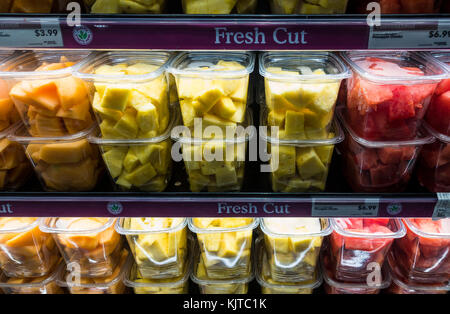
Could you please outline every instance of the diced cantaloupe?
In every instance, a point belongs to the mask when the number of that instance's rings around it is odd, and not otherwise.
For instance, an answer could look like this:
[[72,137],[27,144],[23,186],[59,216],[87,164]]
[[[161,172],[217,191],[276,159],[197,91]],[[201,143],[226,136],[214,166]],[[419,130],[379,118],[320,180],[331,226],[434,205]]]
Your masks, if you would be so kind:
[[79,120],[84,120],[90,118],[90,114],[89,113],[90,107],[89,102],[87,98],[85,98],[81,100],[77,104],[65,110],[63,106],[57,111],[56,115],[57,117],[74,119]]
[[78,141],[65,143],[49,144],[43,145],[40,150],[40,159],[50,164],[76,163],[92,155],[92,149],[89,143],[86,139],[83,139]]
[[40,136],[62,136],[65,134],[65,130],[62,119],[55,117],[50,117],[39,114],[37,114],[32,122],[35,126],[37,133],[31,135]]
[[56,86],[57,93],[59,97],[59,102],[62,108],[66,110],[84,103],[87,102],[88,98],[87,91],[83,82],[78,78],[71,76],[67,77],[55,80],[54,83]]

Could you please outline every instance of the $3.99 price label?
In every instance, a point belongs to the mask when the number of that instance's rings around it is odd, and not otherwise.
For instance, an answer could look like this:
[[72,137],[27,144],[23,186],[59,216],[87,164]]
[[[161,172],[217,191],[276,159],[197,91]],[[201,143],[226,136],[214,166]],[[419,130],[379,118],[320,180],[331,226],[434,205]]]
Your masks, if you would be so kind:
[[36,37],[53,37],[58,36],[59,32],[60,32],[59,29],[55,28],[50,28],[46,29],[37,29],[34,31]]

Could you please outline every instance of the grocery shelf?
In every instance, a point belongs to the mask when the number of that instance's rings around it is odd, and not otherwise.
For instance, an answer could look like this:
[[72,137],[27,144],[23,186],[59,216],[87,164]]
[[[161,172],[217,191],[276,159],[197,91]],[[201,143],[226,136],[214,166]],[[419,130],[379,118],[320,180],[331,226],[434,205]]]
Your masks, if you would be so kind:
[[[367,25],[367,15],[319,15],[315,16],[303,15],[219,15],[215,16],[207,15],[82,15],[80,27],[68,26],[66,15],[0,14],[1,29],[0,34],[2,41],[0,49],[25,49],[48,48],[75,49],[154,49],[177,50],[327,50],[378,49],[449,49],[450,39],[448,29],[450,22],[450,14],[428,15],[385,15],[381,20],[381,26],[373,28]],[[291,33],[292,44],[290,43],[288,33]]]

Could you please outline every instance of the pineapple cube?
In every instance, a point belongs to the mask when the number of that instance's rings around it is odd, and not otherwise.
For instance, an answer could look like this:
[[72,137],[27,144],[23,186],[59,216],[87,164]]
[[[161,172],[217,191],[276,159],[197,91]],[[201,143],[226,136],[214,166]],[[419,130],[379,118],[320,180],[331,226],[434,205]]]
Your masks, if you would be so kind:
[[139,91],[137,90],[132,90],[128,101],[128,106],[131,107],[135,108],[137,111],[140,106],[144,106],[151,102],[151,99]]
[[180,106],[182,114],[184,126],[191,127],[194,125],[194,118],[197,116],[195,108],[198,105],[194,104],[194,103],[198,101],[184,100],[180,100]]
[[139,187],[141,189],[140,190],[152,192],[159,192],[164,191],[167,185],[167,176],[164,175],[160,175],[153,178],[149,182],[144,185]]
[[125,172],[121,174],[116,181],[116,185],[117,184],[127,189],[129,189],[133,186],[132,185],[129,181],[128,182],[125,178],[126,173]]
[[205,91],[195,99],[198,101],[194,103],[196,111],[202,113],[207,113],[224,95],[224,94],[223,90],[219,87],[215,86],[211,86],[210,88]]
[[117,132],[114,128],[114,127],[116,123],[117,122],[106,119],[102,121],[99,126],[103,137],[106,138],[120,138],[121,136],[121,134]]
[[128,100],[132,91],[128,88],[115,86],[111,86],[107,86],[102,97],[100,105],[105,108],[119,111],[123,112],[127,106]]
[[203,160],[200,162],[201,172],[204,176],[215,175],[218,169],[223,168],[225,162],[223,161],[219,161],[215,160],[209,161]]
[[229,96],[234,100],[232,101],[240,102],[245,104],[247,103],[248,87],[248,82],[249,78],[247,77],[244,78],[239,80],[238,79],[239,84],[237,88],[235,89],[233,93],[229,94]]
[[138,187],[143,185],[149,181],[154,177],[155,177],[157,173],[156,171],[150,163],[147,163],[137,168],[132,172],[125,175],[125,179],[133,185]]
[[284,128],[285,123],[285,119],[286,115],[283,113],[272,110],[272,111],[269,112],[268,119],[268,125],[271,126],[277,126],[280,128]]
[[[304,92],[308,99],[309,108],[313,111],[317,113],[322,116],[328,114],[333,111],[334,106],[339,92],[339,83],[324,83],[322,84],[305,84]],[[305,87],[308,86],[308,88]]]
[[[271,161],[272,171],[274,172],[274,176],[281,177],[286,176],[295,175],[296,155],[296,151],[294,146],[280,145],[271,145]],[[276,157],[278,160],[278,166],[276,169],[276,164],[274,160]]]
[[326,168],[312,147],[306,148],[298,148],[297,156],[296,160],[297,166],[298,171],[302,179],[309,179],[315,177],[321,177],[326,173]]
[[234,104],[236,108],[236,112],[234,114],[229,120],[237,123],[242,123],[245,119],[246,106],[245,103],[237,102],[235,100]]
[[334,147],[333,145],[329,145],[325,146],[317,146],[314,148],[316,153],[319,157],[323,164],[325,164],[325,165],[330,163],[332,158]]
[[126,70],[128,75],[140,75],[150,73],[156,71],[158,68],[158,66],[152,64],[142,63],[136,63],[136,64],[129,66],[128,66]]
[[95,93],[92,105],[95,112],[99,113],[99,114],[102,118],[103,119],[110,119],[115,121],[119,120],[122,116],[122,113],[119,111],[106,108],[101,106],[101,97],[99,93]]
[[326,171],[321,180],[311,180],[311,188],[313,188],[317,190],[321,191],[325,190],[326,182],[326,175],[325,177]]
[[117,178],[122,173],[123,163],[125,157],[127,153],[127,148],[125,147],[114,147],[102,155],[106,165],[107,166],[110,173],[113,178]]
[[207,234],[204,240],[204,245],[205,251],[210,252],[217,252],[219,251],[222,239],[222,234],[220,233],[213,233],[211,234]]
[[183,158],[186,168],[188,171],[195,170],[199,170],[201,166],[202,154],[202,146],[200,145],[191,145],[185,144],[182,148],[182,154]]
[[225,137],[226,135],[226,131],[227,129],[231,130],[234,134],[235,131],[237,126],[235,122],[228,121],[214,115],[208,113],[204,115],[203,120],[203,129],[207,128],[209,126],[215,126],[219,127],[222,131],[222,136]]
[[289,238],[282,238],[272,237],[274,238],[270,238],[271,245],[276,253],[281,254],[285,254],[290,252]]
[[290,192],[305,192],[309,189],[311,185],[311,181],[309,180],[304,180],[300,178],[296,177],[295,178],[291,178],[287,183],[285,188],[284,191],[285,192],[289,193]]
[[236,257],[238,254],[240,249],[237,245],[235,234],[234,232],[226,232],[222,234],[222,239],[220,247],[218,254],[218,256],[225,258],[229,258]]
[[140,164],[139,159],[136,155],[133,149],[130,148],[126,154],[125,159],[124,157],[123,165],[125,169],[127,172],[131,172]]
[[233,117],[237,110],[235,105],[234,104],[232,99],[228,97],[222,97],[214,106],[212,110],[215,114],[225,119],[229,119]]
[[287,112],[286,110],[285,127],[285,132],[287,136],[299,136],[303,138],[305,136],[304,123],[304,117],[303,113],[295,111],[288,110]]
[[136,138],[138,133],[138,125],[135,118],[134,114],[130,111],[127,111],[122,117],[115,125],[113,129],[115,129],[113,130],[126,138]]
[[223,167],[217,169],[215,174],[216,176],[216,185],[219,187],[236,184],[238,183],[238,181],[235,167],[229,163],[226,162]]
[[159,125],[158,114],[156,107],[151,103],[147,103],[147,104],[139,106],[137,109],[137,115],[136,119],[139,127],[141,131],[146,133],[154,130],[158,130],[159,129]]
[[313,239],[306,237],[291,237],[290,240],[293,251],[297,253],[301,253],[305,251],[310,249],[311,245],[311,240]]
[[191,170],[193,171],[188,171],[190,186],[191,191],[194,192],[198,192],[202,191],[205,187],[209,185],[209,178],[208,176],[204,176],[199,170]]
[[205,86],[210,83],[200,78],[180,77],[179,78],[177,82],[178,91],[178,95],[180,99],[193,99],[197,97],[199,95],[201,95],[205,87]]

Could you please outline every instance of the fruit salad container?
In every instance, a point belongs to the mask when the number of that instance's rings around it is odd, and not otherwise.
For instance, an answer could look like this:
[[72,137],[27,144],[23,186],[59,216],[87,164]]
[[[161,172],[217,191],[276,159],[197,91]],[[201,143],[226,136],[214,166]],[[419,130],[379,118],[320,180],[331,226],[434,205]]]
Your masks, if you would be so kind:
[[330,268],[333,272],[335,278],[340,281],[347,282],[365,282],[372,271],[373,267],[382,267],[395,239],[403,237],[406,233],[405,227],[399,219],[381,218],[336,218],[331,220],[333,231],[330,237]]
[[[282,131],[277,132],[277,128],[271,127],[269,135],[265,129],[260,129],[260,136],[263,141],[267,143],[270,150],[270,159],[269,163],[271,175],[272,190],[275,192],[310,192],[325,191],[329,169],[332,159],[335,145],[344,140],[344,134],[338,122],[335,120],[329,132],[323,131],[321,139],[298,140],[292,139],[286,139],[282,137]],[[261,113],[267,112],[264,108]]]
[[258,0],[228,0],[224,1],[218,0],[210,1],[212,0],[181,0],[182,2],[183,12],[186,14],[234,14],[251,14],[255,13],[257,6]]
[[343,14],[346,12],[347,4],[348,0],[319,1],[317,0],[270,0],[271,13],[276,14],[306,14],[310,15],[315,14]]
[[417,175],[420,184],[432,192],[450,192],[450,136],[440,133],[436,130],[426,123],[424,125],[428,132],[433,135],[436,140],[433,144],[424,145],[419,157],[419,162],[417,168]]
[[21,122],[17,122],[16,124],[0,132],[0,190],[14,191],[25,185],[33,172],[32,166],[27,158],[23,148],[19,143],[9,140],[8,136],[12,134],[17,128],[21,127]]
[[350,0],[349,5],[352,9],[351,13],[368,14],[373,10],[368,11],[367,7],[370,2],[379,2],[381,10],[381,14],[425,14],[438,13],[442,2],[441,0],[374,0]]
[[[0,131],[4,130],[11,126],[21,119],[19,114],[15,107],[13,102],[9,95],[9,92],[11,87],[8,81],[0,78]],[[8,63],[9,58],[14,58],[19,52],[15,53],[10,51],[0,51],[0,72],[3,71],[3,64]]]
[[39,219],[26,217],[4,217],[0,219],[0,268],[7,277],[34,277],[32,278],[47,276],[52,270],[60,258],[59,251],[50,233],[42,232],[39,228]]
[[116,229],[119,234],[126,236],[130,248],[133,254],[136,264],[136,268],[140,275],[140,279],[164,279],[178,277],[182,276],[185,272],[188,247],[187,244],[187,218],[148,218],[120,218],[117,222]]
[[316,139],[326,138],[332,124],[336,102],[342,80],[351,76],[348,68],[335,54],[327,52],[268,52],[260,55],[259,64],[259,71],[265,82],[265,98],[268,111],[261,123],[270,127],[275,126],[279,128],[280,138],[297,140]]
[[119,260],[118,264],[114,266],[113,271],[110,275],[102,277],[91,278],[87,277],[78,277],[77,274],[69,273],[63,268],[59,273],[56,282],[60,286],[68,289],[71,294],[125,294],[128,290],[123,281],[126,275],[129,271],[132,264],[132,257],[125,248],[119,253]]
[[51,233],[55,240],[63,257],[67,264],[74,263],[79,267],[81,276],[93,278],[96,277],[105,277],[113,275],[117,266],[121,260],[123,242],[119,234],[115,231],[114,226],[117,219],[107,218],[86,218],[47,218],[41,221],[40,228],[43,232]]
[[169,72],[175,77],[183,121],[184,125],[191,129],[198,128],[203,129],[209,126],[217,126],[225,134],[227,129],[235,129],[239,123],[245,122],[248,97],[249,77],[254,68],[255,58],[252,53],[236,52],[185,52],[178,55],[170,65]]
[[250,266],[250,272],[245,276],[240,277],[236,278],[224,279],[213,279],[209,277],[205,265],[202,255],[197,254],[197,258],[194,262],[194,267],[190,277],[193,282],[199,286],[200,292],[202,294],[247,294],[248,290],[248,284],[252,281],[254,277]]
[[84,80],[89,89],[91,103],[101,130],[102,137],[108,139],[130,139],[153,138],[165,132],[170,121],[169,106],[169,83],[166,71],[168,64],[171,59],[171,54],[163,52],[145,52],[141,51],[131,52],[106,52],[93,54],[82,63],[74,75]]
[[0,72],[0,80],[6,81],[10,89],[9,95],[29,132],[32,136],[41,137],[59,137],[77,133],[92,125],[94,121],[89,104],[89,95],[87,87],[82,80],[73,76],[74,69],[78,66],[81,60],[87,57],[89,51],[66,51],[62,52],[48,51],[31,51],[20,54],[4,63]]
[[51,272],[44,276],[31,278],[19,277],[13,278],[15,277],[8,278],[5,274],[0,274],[0,289],[6,294],[64,294],[64,289],[63,289],[57,285],[56,280],[58,274],[61,269],[65,267],[65,263],[60,260],[60,263],[56,265]]
[[414,139],[419,131],[420,126],[437,85],[440,81],[446,77],[446,71],[441,65],[428,55],[415,52],[365,52],[355,51],[341,54],[351,68],[354,75],[347,80],[347,109],[346,114],[349,124],[356,134],[364,139],[376,141],[385,140],[401,140]]
[[97,185],[98,180],[103,172],[103,165],[100,160],[99,152],[95,146],[89,143],[88,138],[90,134],[96,130],[96,126],[92,126],[82,131],[75,134],[56,137],[34,137],[29,134],[24,126],[17,128],[14,133],[8,136],[8,140],[22,144],[28,158],[31,162],[44,190],[49,191],[69,192],[88,191],[93,190]]
[[417,218],[415,219],[403,219],[407,232],[405,237],[396,239],[392,249],[392,255],[389,260],[392,269],[412,283],[423,284],[450,284],[450,218],[435,220],[429,218]]
[[273,272],[271,269],[271,264],[269,255],[264,247],[263,238],[258,238],[255,242],[255,256],[254,261],[255,277],[261,288],[261,292],[264,294],[312,294],[314,289],[319,287],[322,282],[322,278],[320,274],[320,267],[316,268],[314,273],[310,280],[296,282],[292,281],[288,282],[280,282],[275,280],[273,276]]
[[252,240],[253,230],[259,225],[259,218],[190,218],[188,222],[189,229],[197,235],[198,243],[202,262],[203,262],[206,274],[211,280],[224,279],[247,278],[251,272],[251,262]]
[[323,238],[331,233],[331,226],[328,219],[310,218],[263,218],[260,225],[264,236],[264,248],[267,254],[267,266],[269,270],[271,279],[276,282],[283,283],[314,281],[317,275],[317,267],[319,254],[322,244]]
[[342,156],[343,172],[346,179],[353,191],[358,192],[380,193],[387,192],[399,192],[406,189],[411,178],[412,174],[420,153],[424,145],[433,143],[435,140],[425,128],[421,128],[415,138],[407,140],[397,140],[377,141],[367,140],[359,136],[350,124],[344,110],[338,110],[340,120],[344,126],[345,134],[345,141],[339,145],[338,150]]
[[168,0],[149,0],[145,1],[133,0],[91,0],[90,3],[92,5],[90,9],[90,13],[95,14],[159,14],[164,13]]
[[379,273],[372,277],[367,277],[361,282],[350,282],[342,281],[337,279],[330,258],[325,251],[322,251],[320,261],[321,259],[321,269],[324,282],[324,289],[326,294],[377,294],[381,292],[379,291],[390,286],[391,280],[390,274],[387,267],[382,267]]
[[[255,144],[254,139],[256,135],[255,129],[251,127],[253,124],[253,119],[251,110],[247,110],[245,124],[239,126],[237,133],[229,134],[224,138],[214,138],[210,139],[202,138],[198,138],[187,129],[182,128],[179,133],[174,130],[172,132],[172,138],[182,153],[181,158],[184,162],[189,181],[191,192],[198,192],[204,191],[213,192],[219,192],[240,191],[243,186],[248,143]],[[253,149],[258,149],[253,145]]]

